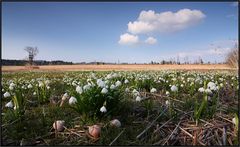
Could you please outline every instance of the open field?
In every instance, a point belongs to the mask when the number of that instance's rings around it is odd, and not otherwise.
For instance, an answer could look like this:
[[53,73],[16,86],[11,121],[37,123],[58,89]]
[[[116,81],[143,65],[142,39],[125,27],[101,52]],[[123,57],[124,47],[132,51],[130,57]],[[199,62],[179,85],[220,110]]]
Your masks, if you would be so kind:
[[[238,96],[239,86],[237,72],[228,70],[203,72],[199,71],[175,71],[167,70],[165,71],[75,71],[71,72],[67,71],[21,72],[3,72],[2,77],[2,101],[1,99],[2,119],[1,125],[2,133],[2,145],[204,145],[239,145],[238,126]],[[99,131],[92,131],[95,124],[102,129]],[[53,125],[55,121],[59,122],[57,126]],[[43,66],[48,67],[64,67],[62,66]],[[89,67],[99,67],[95,65]]]
[[[84,70],[89,71],[95,70],[98,71],[105,71],[103,70],[109,71],[114,70],[119,71],[123,70],[126,71],[145,70],[168,70],[168,69],[172,70],[176,69],[187,70],[238,70],[233,68],[232,68],[225,64],[221,64],[203,65],[146,65],[142,64],[138,65],[132,64],[130,65],[53,65],[43,66],[39,66],[39,69],[34,69],[34,71],[86,71]],[[24,66],[2,66],[2,70],[3,72],[7,71],[11,72],[18,71],[24,71],[29,70]]]

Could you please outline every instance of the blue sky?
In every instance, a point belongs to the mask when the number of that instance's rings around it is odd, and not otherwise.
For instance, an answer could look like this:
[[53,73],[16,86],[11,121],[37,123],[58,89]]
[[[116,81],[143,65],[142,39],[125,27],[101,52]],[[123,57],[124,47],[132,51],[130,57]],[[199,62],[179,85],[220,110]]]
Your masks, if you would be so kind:
[[178,55],[182,62],[186,56],[190,60],[194,60],[201,56],[205,62],[210,61],[212,62],[224,60],[224,55],[233,45],[238,36],[238,7],[236,3],[228,2],[140,2],[93,2],[89,3],[85,2],[74,2],[70,3],[66,2],[27,2],[23,3],[11,2],[2,2],[2,59],[23,59],[27,57],[27,53],[23,50],[27,46],[37,46],[39,49],[39,53],[35,58],[39,60],[60,60],[76,62],[89,62],[93,61],[114,62],[127,62],[132,63],[136,62],[141,63],[147,63],[151,61],[159,61],[163,59],[177,58]]

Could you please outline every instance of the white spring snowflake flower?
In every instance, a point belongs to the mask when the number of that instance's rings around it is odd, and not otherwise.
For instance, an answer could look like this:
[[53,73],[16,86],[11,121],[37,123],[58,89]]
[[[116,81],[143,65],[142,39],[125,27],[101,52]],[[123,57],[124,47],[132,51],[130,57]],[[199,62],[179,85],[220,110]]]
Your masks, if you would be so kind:
[[124,83],[126,84],[129,83],[128,79],[125,79]]
[[139,96],[137,96],[136,99],[137,102],[139,102],[143,99]]
[[166,91],[166,95],[169,96],[170,94],[170,92],[168,91]]
[[27,87],[30,89],[33,87],[30,83]]
[[5,92],[4,95],[5,99],[6,98],[11,96],[9,92]]
[[39,82],[39,85],[37,86],[42,87],[44,86],[43,82]]
[[50,89],[50,86],[47,86],[47,89]]
[[232,122],[235,126],[237,124],[236,120],[238,120],[234,117],[232,120]]
[[175,92],[179,90],[178,89],[174,84],[172,87],[171,85],[171,91]]
[[71,105],[76,103],[77,101],[77,99],[76,98],[72,96],[69,100],[69,104]]
[[83,88],[86,92],[88,90],[91,88],[91,84],[89,83],[85,85],[84,84]]
[[197,90],[202,93],[206,90],[202,87],[201,87]]
[[9,86],[9,89],[12,90],[15,88],[13,86]]
[[152,93],[153,93],[157,92],[156,88],[153,88],[149,91]]
[[36,95],[36,92],[34,92],[33,95]]
[[101,91],[101,93],[105,94],[109,91],[105,88],[103,88]]
[[182,85],[181,83],[180,87],[184,87],[183,83]]
[[100,109],[100,110],[102,113],[106,113],[107,111],[106,107],[104,106],[103,105]]
[[12,87],[13,87],[17,86],[13,83],[10,83],[11,88]]
[[5,107],[12,108],[13,108],[13,104],[11,100],[10,102],[8,102],[5,106]]
[[212,82],[209,82],[207,85],[208,89],[212,90],[216,90],[216,84]]
[[118,87],[122,85],[123,84],[119,81],[118,80],[115,84],[117,88]]
[[128,87],[127,89],[126,87],[125,92],[129,92],[130,91]]
[[110,89],[115,89],[116,87],[116,86],[112,84],[110,87]]
[[82,87],[78,86],[76,88],[76,92],[80,94],[82,94],[83,90],[82,91]]
[[223,83],[220,83],[220,87],[223,87],[224,86]]
[[171,103],[167,100],[166,99],[165,103],[168,107],[170,104]]
[[105,82],[100,79],[97,80],[97,85],[102,88],[106,87],[105,86]]
[[205,89],[205,91],[207,94],[211,94],[213,92],[209,89]]

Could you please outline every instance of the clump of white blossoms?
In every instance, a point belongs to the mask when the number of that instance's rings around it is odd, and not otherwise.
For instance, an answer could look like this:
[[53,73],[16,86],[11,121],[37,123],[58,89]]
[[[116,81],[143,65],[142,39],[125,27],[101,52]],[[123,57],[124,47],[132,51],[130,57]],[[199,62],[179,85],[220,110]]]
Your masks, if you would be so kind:
[[4,95],[5,99],[6,98],[11,96],[9,92],[5,92]]
[[213,90],[214,90],[214,91],[218,89],[218,88],[215,83],[211,82],[210,81],[207,85],[208,89]]
[[82,87],[78,86],[76,88],[76,92],[80,94],[83,92]]
[[122,86],[120,85],[123,84],[119,81],[118,81],[115,83],[116,87]]
[[105,88],[103,88],[101,91],[101,93],[105,94],[109,91]]
[[178,90],[177,86],[173,85],[171,87],[171,91],[173,92],[177,92]]
[[137,96],[136,99],[137,102],[139,102],[143,99],[139,96]]
[[124,82],[125,84],[129,83],[129,82],[126,78]]
[[71,105],[76,103],[77,101],[77,99],[76,98],[72,96],[69,100],[69,104]]
[[153,93],[157,92],[156,88],[153,88],[149,91],[152,93]]
[[100,110],[102,113],[106,113],[107,111],[106,107],[104,106],[103,105],[100,109]]
[[5,106],[5,107],[12,108],[13,108],[13,104],[11,100],[10,102],[8,102]]

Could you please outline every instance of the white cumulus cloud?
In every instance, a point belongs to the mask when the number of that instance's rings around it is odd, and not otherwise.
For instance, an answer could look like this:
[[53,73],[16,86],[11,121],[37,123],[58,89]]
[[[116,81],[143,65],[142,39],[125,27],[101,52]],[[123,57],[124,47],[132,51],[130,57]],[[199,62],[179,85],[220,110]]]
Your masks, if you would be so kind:
[[173,32],[185,29],[186,28],[197,24],[203,20],[206,16],[204,13],[199,10],[182,9],[176,12],[168,11],[160,13],[156,13],[156,12],[152,10],[146,11],[141,11],[141,12],[137,20],[133,22],[129,22],[128,25],[128,31],[133,34],[146,34],[154,32],[161,32],[159,33],[168,32]]
[[120,40],[118,42],[119,44],[124,45],[128,45],[137,44],[139,41],[139,39],[137,35],[133,35],[126,33],[124,35],[123,33],[120,37]]
[[145,41],[145,43],[150,44],[152,45],[157,43],[157,39],[156,39],[153,37],[148,37]]

